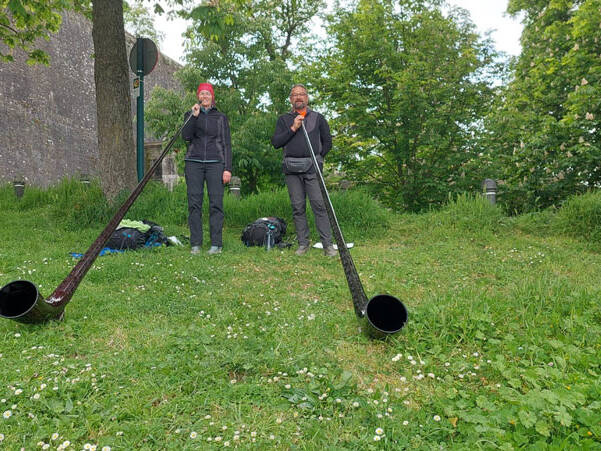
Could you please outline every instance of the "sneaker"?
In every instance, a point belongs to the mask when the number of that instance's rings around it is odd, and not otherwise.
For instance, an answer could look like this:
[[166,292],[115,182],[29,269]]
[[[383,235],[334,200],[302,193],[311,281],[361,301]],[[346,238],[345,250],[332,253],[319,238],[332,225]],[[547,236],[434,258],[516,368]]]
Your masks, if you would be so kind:
[[208,253],[209,255],[220,254],[222,251],[222,247],[215,246],[211,246],[209,250],[208,249]]
[[307,245],[299,245],[299,246],[295,253],[297,254],[295,255],[301,256],[307,253],[309,249],[309,246]]
[[191,254],[196,255],[200,253],[200,246],[192,246],[191,249]]
[[338,255],[338,251],[331,245],[330,245],[325,248],[324,249],[324,255],[330,257],[334,257]]

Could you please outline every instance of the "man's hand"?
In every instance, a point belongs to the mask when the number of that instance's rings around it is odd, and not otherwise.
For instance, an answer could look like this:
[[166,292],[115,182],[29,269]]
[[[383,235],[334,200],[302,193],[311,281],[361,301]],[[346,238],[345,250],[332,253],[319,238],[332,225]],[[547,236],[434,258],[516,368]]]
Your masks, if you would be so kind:
[[230,182],[232,174],[228,171],[224,171],[223,174],[222,178],[223,180],[223,184],[226,184]]
[[291,127],[291,130],[295,132],[300,128],[304,118],[303,116],[299,114],[294,119],[294,121]]
[[192,108],[192,112],[193,116],[198,117],[198,116],[200,112],[200,106],[197,102]]

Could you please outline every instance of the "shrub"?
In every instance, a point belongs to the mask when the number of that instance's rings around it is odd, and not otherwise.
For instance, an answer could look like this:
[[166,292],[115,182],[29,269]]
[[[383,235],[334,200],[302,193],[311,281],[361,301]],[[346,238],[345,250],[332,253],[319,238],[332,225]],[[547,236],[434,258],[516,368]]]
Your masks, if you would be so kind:
[[601,242],[601,192],[597,191],[592,191],[587,193],[570,197],[562,206],[558,212],[555,220],[554,229],[559,233],[597,243]]

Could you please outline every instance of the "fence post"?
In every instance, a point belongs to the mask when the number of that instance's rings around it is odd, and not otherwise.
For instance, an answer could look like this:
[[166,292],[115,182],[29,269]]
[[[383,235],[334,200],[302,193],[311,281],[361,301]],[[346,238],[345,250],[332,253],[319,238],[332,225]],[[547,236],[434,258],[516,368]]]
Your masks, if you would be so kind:
[[484,196],[488,199],[491,204],[496,204],[497,184],[495,180],[487,178],[483,181],[482,185],[483,191]]

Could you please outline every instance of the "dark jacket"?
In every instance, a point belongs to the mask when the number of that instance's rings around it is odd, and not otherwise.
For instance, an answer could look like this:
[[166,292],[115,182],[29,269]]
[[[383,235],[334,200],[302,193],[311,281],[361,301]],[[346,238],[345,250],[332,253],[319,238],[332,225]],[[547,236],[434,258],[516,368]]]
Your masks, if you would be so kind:
[[[310,157],[310,152],[306,142],[302,128],[300,128],[294,133],[291,128],[294,118],[299,114],[295,111],[281,115],[278,119],[272,141],[273,146],[276,148],[284,147],[284,157]],[[323,157],[329,152],[332,146],[332,139],[328,123],[321,113],[308,109],[304,122],[309,138],[317,159],[323,161]]]
[[[195,161],[219,161],[224,163],[224,170],[232,172],[232,155],[230,129],[228,120],[225,114],[220,112],[213,106],[207,113],[201,111],[197,117],[190,120],[182,130],[182,136],[185,141],[189,143],[188,150],[185,159]],[[192,113],[188,111],[185,115],[185,120]]]

